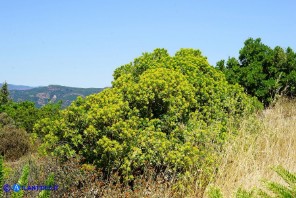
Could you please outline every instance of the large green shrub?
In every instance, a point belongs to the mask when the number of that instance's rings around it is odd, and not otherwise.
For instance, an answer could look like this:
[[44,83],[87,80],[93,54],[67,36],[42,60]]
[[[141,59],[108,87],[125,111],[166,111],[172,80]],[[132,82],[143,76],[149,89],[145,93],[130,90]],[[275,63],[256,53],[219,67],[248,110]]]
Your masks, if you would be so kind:
[[[256,105],[256,100],[248,97],[240,86],[228,84],[223,74],[211,67],[199,50],[187,49],[181,49],[172,57],[163,49],[157,49],[150,53],[145,53],[134,61],[115,70],[112,88],[106,89],[100,93],[89,96],[85,99],[79,98],[66,109],[61,112],[61,118],[55,120],[43,119],[35,125],[35,132],[44,138],[41,150],[46,153],[51,153],[63,157],[78,154],[82,155],[87,163],[93,163],[104,172],[106,176],[115,171],[119,172],[124,181],[130,181],[146,167],[155,168],[156,172],[165,171],[172,173],[183,173],[193,168],[206,168],[209,164],[213,165],[215,157],[213,153],[219,150],[219,146],[224,140],[227,135],[226,127],[230,120],[237,120],[245,114],[253,111]],[[214,144],[218,146],[207,147]]]

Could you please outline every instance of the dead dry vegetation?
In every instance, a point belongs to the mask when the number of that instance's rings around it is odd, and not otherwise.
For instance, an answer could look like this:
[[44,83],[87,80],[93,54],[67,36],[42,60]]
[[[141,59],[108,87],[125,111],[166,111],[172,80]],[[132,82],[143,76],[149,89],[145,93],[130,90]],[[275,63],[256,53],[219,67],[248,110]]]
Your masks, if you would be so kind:
[[212,185],[220,188],[225,197],[232,197],[239,187],[250,190],[255,187],[262,187],[262,179],[266,179],[281,183],[284,183],[277,174],[271,168],[278,165],[282,165],[286,169],[292,172],[296,172],[296,101],[294,100],[281,99],[272,107],[265,110],[259,115],[246,119],[241,126],[239,135],[227,143],[219,171]]

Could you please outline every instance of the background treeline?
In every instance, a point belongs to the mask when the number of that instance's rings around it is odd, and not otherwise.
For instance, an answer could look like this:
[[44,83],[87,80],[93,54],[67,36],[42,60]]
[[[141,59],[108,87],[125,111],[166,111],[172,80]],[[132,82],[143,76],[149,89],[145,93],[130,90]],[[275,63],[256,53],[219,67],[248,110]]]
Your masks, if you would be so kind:
[[287,49],[277,46],[274,49],[262,43],[260,38],[255,39],[249,38],[244,43],[243,48],[239,51],[239,55],[238,59],[231,57],[226,61],[222,60],[217,63],[217,68],[224,73],[228,81],[233,84],[237,83],[244,87],[245,91],[249,94],[257,97],[266,107],[274,100],[277,95],[282,95],[290,97],[294,97],[296,93],[296,54],[289,46]]
[[[144,53],[133,61],[114,70],[112,87],[84,98],[79,97],[67,108],[61,110],[61,104],[50,104],[38,109],[30,102],[11,102],[6,82],[3,84],[0,94],[0,153],[7,162],[5,181],[14,182],[20,176],[9,169],[16,164],[9,165],[9,161],[25,159],[19,164],[18,170],[29,161],[30,170],[34,170],[30,181],[45,181],[46,176],[54,172],[55,182],[62,188],[52,194],[65,197],[98,196],[149,196],[155,194],[162,197],[182,197],[186,196],[203,197],[209,184],[217,180],[219,171],[223,169],[221,165],[229,143],[244,135],[241,128],[246,119],[252,134],[260,134],[261,129],[257,124],[261,118],[263,106],[267,107],[280,96],[295,97],[296,55],[289,47],[285,50],[279,47],[273,49],[261,43],[260,39],[250,39],[245,42],[238,59],[231,58],[217,62],[217,67],[211,66],[199,50],[189,49],[181,49],[172,56],[164,49],[156,49],[150,53]],[[38,174],[42,169],[44,174]],[[219,190],[213,191],[219,194]]]
[[61,101],[56,103],[50,103],[40,108],[36,107],[34,102],[27,101],[21,102],[13,102],[11,98],[7,87],[7,83],[3,83],[0,94],[0,113],[5,113],[11,118],[14,120],[14,124],[20,128],[22,128],[26,130],[26,131],[30,133],[33,131],[33,127],[34,125],[39,119],[49,117],[53,118],[58,114],[61,107],[62,102]]

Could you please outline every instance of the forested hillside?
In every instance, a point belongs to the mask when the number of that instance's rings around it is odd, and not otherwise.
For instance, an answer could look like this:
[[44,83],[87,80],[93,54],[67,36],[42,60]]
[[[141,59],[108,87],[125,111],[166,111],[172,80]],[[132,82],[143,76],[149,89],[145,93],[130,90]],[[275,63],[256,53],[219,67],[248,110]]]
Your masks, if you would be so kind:
[[[23,85],[20,85],[8,84],[8,90],[11,90],[9,91],[14,90],[28,90],[34,88],[34,87],[27,86]],[[4,83],[0,83],[1,88],[3,84]]]
[[62,107],[66,107],[70,105],[78,96],[84,97],[87,96],[91,94],[97,93],[103,90],[103,88],[81,88],[69,87],[57,85],[48,85],[50,86],[42,87],[37,87],[24,90],[12,90],[10,91],[10,95],[13,100],[17,102],[24,101],[30,101],[34,102],[37,107],[41,107],[49,103],[50,102],[55,102],[62,101]]

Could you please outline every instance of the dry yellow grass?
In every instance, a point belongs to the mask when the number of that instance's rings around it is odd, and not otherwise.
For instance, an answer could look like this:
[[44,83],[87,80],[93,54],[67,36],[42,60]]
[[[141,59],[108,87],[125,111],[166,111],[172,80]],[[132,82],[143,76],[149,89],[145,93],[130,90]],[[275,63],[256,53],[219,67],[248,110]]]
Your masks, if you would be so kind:
[[236,190],[240,187],[250,190],[254,187],[258,187],[262,186],[262,179],[266,179],[278,182],[282,182],[275,172],[270,168],[277,165],[281,165],[289,171],[296,172],[296,101],[290,101],[282,98],[274,107],[264,110],[262,114],[250,119],[245,120],[242,124],[240,131],[240,135],[231,141],[226,146],[226,151],[223,157],[222,163],[220,167],[219,172],[213,184],[214,185],[220,188],[225,197],[232,197]]

